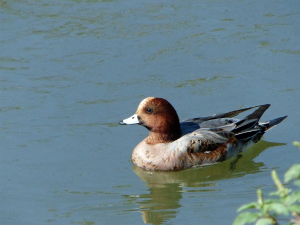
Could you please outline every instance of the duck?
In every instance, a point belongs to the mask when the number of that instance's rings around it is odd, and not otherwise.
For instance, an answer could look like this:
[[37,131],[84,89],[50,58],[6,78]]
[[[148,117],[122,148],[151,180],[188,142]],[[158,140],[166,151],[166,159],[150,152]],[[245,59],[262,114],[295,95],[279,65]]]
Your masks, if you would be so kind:
[[[236,110],[225,113],[219,113],[204,117],[199,117],[180,121],[177,113],[173,106],[165,99],[157,97],[148,97],[141,101],[134,115],[119,122],[122,125],[140,125],[149,130],[149,135],[134,148],[131,158],[133,163],[137,166],[147,170],[168,171],[176,171],[194,167],[198,167],[216,164],[238,155],[251,145],[259,141],[265,132],[269,130],[284,120],[288,116],[284,116],[264,122],[259,122],[262,115],[270,106],[270,103]],[[252,113],[242,119],[233,118],[237,115],[251,109],[255,109]]]

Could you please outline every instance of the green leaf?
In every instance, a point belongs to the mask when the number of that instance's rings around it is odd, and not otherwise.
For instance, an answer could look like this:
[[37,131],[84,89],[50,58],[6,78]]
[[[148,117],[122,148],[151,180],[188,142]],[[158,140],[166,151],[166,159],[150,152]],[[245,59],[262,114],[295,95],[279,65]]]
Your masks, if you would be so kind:
[[296,180],[294,184],[298,186],[300,189],[300,180],[297,181]]
[[262,194],[262,190],[261,189],[257,189],[258,202],[257,200],[258,205],[263,205],[264,203],[263,195]]
[[284,197],[287,193],[286,194],[286,189],[284,187],[282,183],[278,177],[278,176],[275,170],[274,169],[271,173],[272,178],[279,192],[280,192],[280,196]]
[[271,205],[270,203],[269,209],[270,211],[274,211],[276,214],[280,214],[289,215],[289,211],[287,207],[281,203],[272,203]]
[[243,225],[247,223],[251,223],[258,219],[259,215],[258,213],[244,212],[242,213],[240,213],[236,218],[233,224],[234,225]]
[[269,196],[280,196],[281,191],[280,193],[280,191],[277,191],[269,193]]
[[296,141],[294,141],[293,144],[294,145],[299,147],[300,149],[300,142]]
[[245,204],[239,207],[237,211],[238,212],[249,209],[258,208],[258,204],[255,202],[250,202],[252,203]]
[[262,205],[262,206],[260,210],[263,214],[263,215],[267,216],[269,213],[270,209],[270,205],[269,204],[266,204]]
[[261,218],[258,220],[257,221],[255,224],[256,225],[267,225],[274,224],[272,220],[273,219],[267,218]]
[[266,199],[265,202],[265,204],[268,204],[280,202],[278,199]]
[[299,215],[300,211],[300,205],[292,205],[287,208],[292,212],[297,212]]
[[300,202],[300,191],[296,191],[292,193],[288,196],[286,198],[284,201],[284,202],[286,205],[290,205],[296,202]]
[[285,174],[285,182],[288,182],[294,179],[300,179],[300,164],[295,164],[297,165],[293,165]]

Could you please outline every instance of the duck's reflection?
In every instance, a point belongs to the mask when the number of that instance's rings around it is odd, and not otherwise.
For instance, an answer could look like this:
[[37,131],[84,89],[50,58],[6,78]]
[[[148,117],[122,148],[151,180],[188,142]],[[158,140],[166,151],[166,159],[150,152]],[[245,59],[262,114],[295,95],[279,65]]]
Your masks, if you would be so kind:
[[204,167],[175,172],[159,172],[147,171],[134,166],[133,169],[136,174],[140,177],[143,182],[146,182],[150,193],[147,194],[139,195],[138,202],[139,203],[144,223],[157,224],[161,224],[172,218],[176,217],[178,210],[181,206],[179,201],[182,197],[183,187],[188,187],[197,188],[197,191],[216,191],[216,189],[211,186],[216,186],[216,182],[219,180],[243,176],[250,173],[259,173],[264,166],[264,162],[255,162],[252,160],[265,150],[271,147],[285,145],[281,143],[274,143],[263,141],[261,141],[250,148],[241,155],[237,157],[215,165]]

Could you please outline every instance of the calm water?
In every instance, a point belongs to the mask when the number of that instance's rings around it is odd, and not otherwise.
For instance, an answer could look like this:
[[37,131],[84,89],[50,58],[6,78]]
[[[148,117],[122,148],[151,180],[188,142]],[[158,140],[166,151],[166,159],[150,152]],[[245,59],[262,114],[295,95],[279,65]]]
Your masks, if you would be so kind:
[[[300,1],[236,1],[166,1],[80,1],[12,0],[0,2],[0,122],[0,141],[1,145],[0,174],[0,223],[8,225],[77,224],[231,224],[237,214],[236,209],[242,204],[255,200],[256,188],[261,187],[265,193],[275,190],[270,177],[270,171],[275,168],[281,177],[292,164],[299,162],[300,152],[291,144],[295,140],[300,140],[300,38]],[[166,98],[175,106],[181,119],[207,115],[265,103],[273,104],[262,119],[266,120],[288,114],[289,118],[266,134],[264,139],[244,153],[242,157],[213,166],[177,172],[147,172],[133,166],[130,160],[131,152],[138,142],[147,136],[147,130],[138,126],[119,126],[117,122],[132,115],[140,101],[147,96],[157,96]]]

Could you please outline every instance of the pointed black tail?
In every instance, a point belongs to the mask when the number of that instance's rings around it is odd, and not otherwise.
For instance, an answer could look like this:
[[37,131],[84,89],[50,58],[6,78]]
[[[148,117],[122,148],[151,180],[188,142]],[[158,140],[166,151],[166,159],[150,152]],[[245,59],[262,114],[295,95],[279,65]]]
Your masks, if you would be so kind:
[[284,116],[262,123],[258,123],[258,124],[255,128],[245,129],[240,132],[236,133],[235,136],[237,139],[242,141],[247,142],[251,140],[255,143],[260,140],[264,133],[272,128],[284,120],[288,116]]
[[280,118],[273,119],[264,123],[259,123],[259,126],[263,128],[265,132],[271,129],[275,126],[281,122],[286,118],[288,117],[286,116],[282,116],[284,117],[278,117]]
[[232,132],[237,133],[245,131],[253,128],[258,124],[260,119],[263,114],[270,106],[270,104],[264,104],[266,105],[262,105],[251,114],[247,116],[243,119],[236,123],[236,128],[232,130]]

